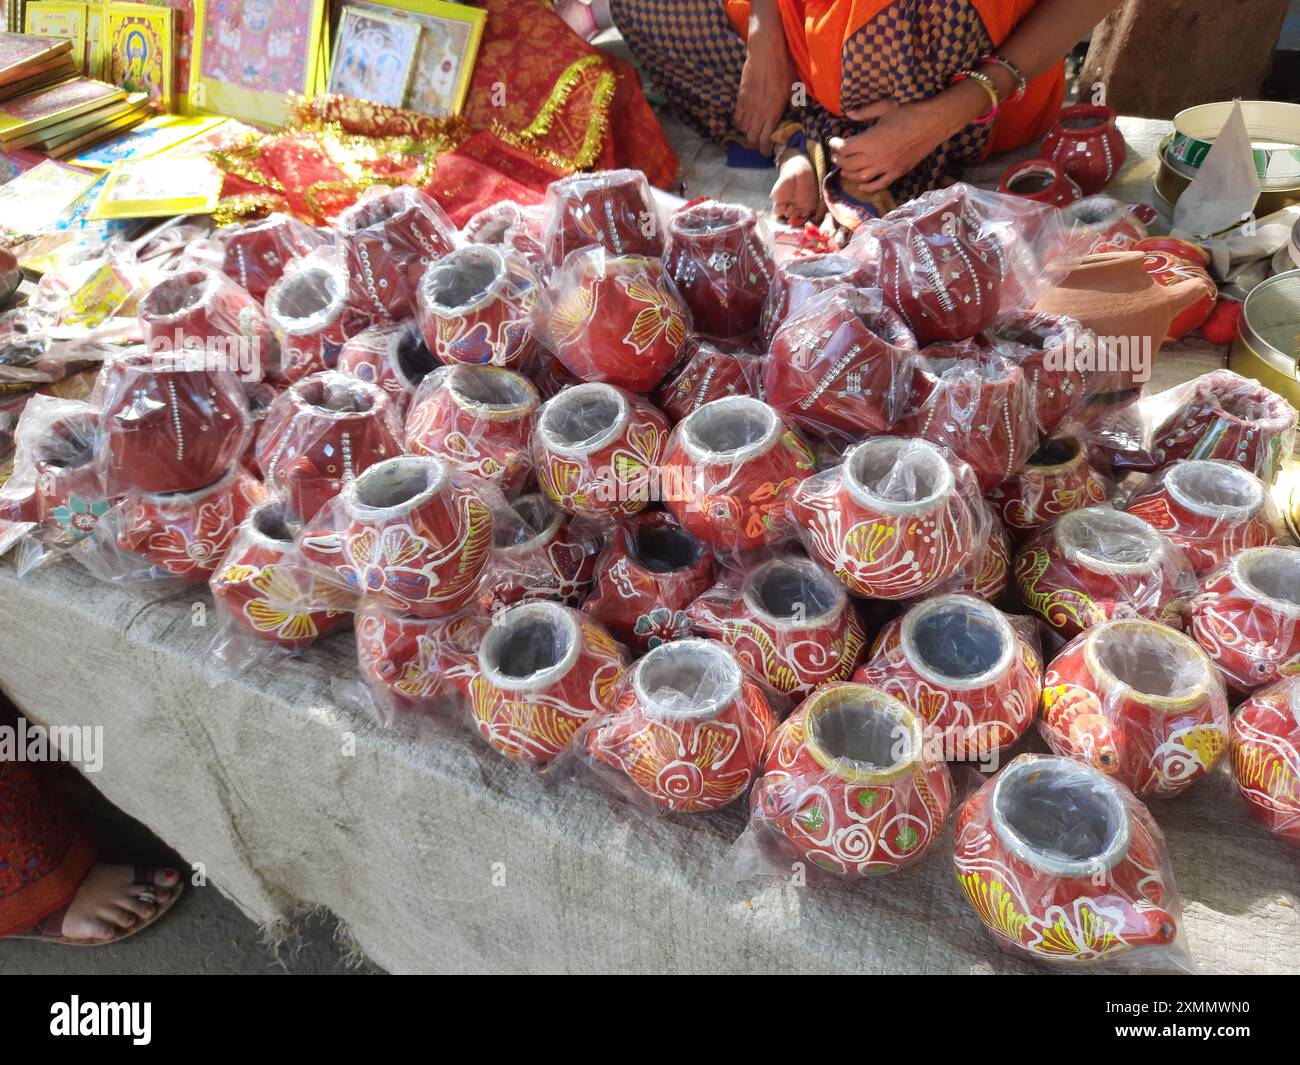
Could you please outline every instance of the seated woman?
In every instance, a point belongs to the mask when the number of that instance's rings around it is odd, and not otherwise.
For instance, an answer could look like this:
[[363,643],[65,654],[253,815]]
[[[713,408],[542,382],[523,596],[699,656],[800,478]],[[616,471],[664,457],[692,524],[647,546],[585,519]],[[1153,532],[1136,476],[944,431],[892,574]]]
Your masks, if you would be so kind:
[[741,139],[765,153],[777,151],[780,173],[771,196],[777,218],[795,225],[822,217],[824,195],[837,220],[852,226],[873,208],[882,211],[957,177],[962,167],[988,153],[1023,146],[1046,133],[1064,97],[1063,57],[1119,0],[611,0],[612,16],[636,57],[677,112],[705,137],[721,142]]

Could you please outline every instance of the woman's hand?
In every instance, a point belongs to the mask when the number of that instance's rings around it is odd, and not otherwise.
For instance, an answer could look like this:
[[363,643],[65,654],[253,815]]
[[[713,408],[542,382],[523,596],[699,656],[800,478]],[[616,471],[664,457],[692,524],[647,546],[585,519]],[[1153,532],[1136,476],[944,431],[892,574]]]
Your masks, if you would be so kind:
[[832,138],[829,143],[832,163],[840,168],[845,178],[857,185],[860,192],[873,193],[886,189],[917,166],[940,145],[963,127],[958,110],[942,94],[933,98],[899,105],[892,100],[878,101],[860,108],[847,110],[846,116],[856,121],[876,121],[870,129],[846,138]]
[[734,116],[735,128],[763,154],[771,154],[773,147],[772,136],[780,123],[790,102],[795,69],[785,42],[783,30],[778,19],[774,24],[768,23],[757,31],[751,27],[747,48],[747,57],[743,67]]

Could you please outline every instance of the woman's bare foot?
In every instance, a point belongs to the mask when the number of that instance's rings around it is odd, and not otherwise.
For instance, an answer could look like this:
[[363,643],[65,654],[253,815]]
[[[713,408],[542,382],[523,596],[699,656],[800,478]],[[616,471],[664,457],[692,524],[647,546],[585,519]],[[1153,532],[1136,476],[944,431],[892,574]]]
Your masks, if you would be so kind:
[[801,226],[812,218],[817,208],[819,197],[815,172],[811,161],[806,155],[797,152],[792,154],[781,164],[778,179],[773,188],[770,197],[776,217],[788,225]]
[[[91,871],[81,885],[63,918],[61,932],[64,938],[81,941],[102,941],[110,939],[153,917],[161,906],[171,898],[179,884],[179,873],[173,869],[142,869],[128,865],[97,864]],[[137,868],[140,876],[152,878],[152,883],[142,882],[137,875]]]

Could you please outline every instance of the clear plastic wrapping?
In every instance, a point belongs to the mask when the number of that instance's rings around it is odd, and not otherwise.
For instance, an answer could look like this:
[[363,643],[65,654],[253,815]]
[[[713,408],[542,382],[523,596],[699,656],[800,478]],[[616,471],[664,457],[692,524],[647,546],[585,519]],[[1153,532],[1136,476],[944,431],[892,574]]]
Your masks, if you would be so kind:
[[427,347],[442,363],[487,364],[527,371],[532,370],[539,352],[532,319],[540,291],[540,277],[523,257],[486,245],[468,245],[447,254],[425,271],[418,288],[418,320]]
[[1300,677],[1293,677],[1256,693],[1237,711],[1232,723],[1232,765],[1238,792],[1248,805],[1252,815],[1272,833],[1294,846],[1300,846],[1300,794],[1295,786],[1300,777]]
[[1042,666],[1035,626],[1029,618],[1007,616],[990,604],[969,594],[955,593],[933,597],[913,606],[881,630],[864,665],[853,676],[857,682],[875,686],[906,703],[935,731],[946,761],[976,762],[996,768],[1000,755],[1022,737],[1036,717],[1042,690]]
[[666,266],[692,316],[695,329],[703,335],[724,339],[749,337],[757,328],[776,268],[768,247],[770,239],[762,222],[751,209],[738,205],[707,201],[685,205],[670,218]]
[[557,268],[575,251],[594,246],[602,247],[612,255],[661,257],[665,249],[664,229],[648,181],[640,171],[623,169],[591,173],[578,173],[551,183],[542,209],[546,219],[543,242],[550,267]]
[[543,299],[538,302],[537,324],[545,344],[567,369],[583,381],[609,383],[641,394],[653,391],[681,358],[692,327],[691,316],[661,260],[642,256],[612,256],[598,246],[572,255],[552,275]]
[[878,291],[836,288],[813,297],[782,324],[774,336],[763,379],[766,400],[807,432],[855,441],[870,433],[887,431],[903,413],[910,395],[917,352],[916,340],[899,315],[882,304]]
[[1015,580],[1022,603],[1060,635],[1070,639],[1092,626],[1117,618],[1147,618],[1175,628],[1182,628],[1181,611],[1196,583],[1186,557],[1161,533],[1139,517],[1104,506],[1095,506],[1069,512],[1028,540],[1016,556]]
[[256,445],[256,462],[267,485],[285,497],[291,514],[300,522],[310,521],[342,488],[370,466],[402,453],[400,418],[387,391],[336,370],[318,373],[296,382],[274,400],[263,421]]
[[480,482],[454,471],[436,457],[403,455],[375,463],[355,478],[309,522],[298,540],[301,553],[310,561],[327,569],[357,596],[403,614],[420,617],[444,617],[465,608],[476,595],[493,547],[493,513]]
[[354,619],[359,674],[367,695],[361,704],[382,727],[390,727],[405,714],[433,714],[460,701],[458,693],[444,671],[449,662],[470,660],[487,628],[488,619],[467,610],[447,616],[432,618],[407,615],[370,601],[359,608]]
[[533,459],[530,447],[540,400],[534,385],[519,373],[492,366],[446,366],[429,373],[419,390],[406,419],[405,438],[407,449],[416,454],[436,456],[454,468],[488,482],[510,497],[526,489],[533,475]]
[[660,496],[686,530],[720,550],[745,551],[775,544],[794,536],[786,517],[786,505],[796,486],[815,471],[814,453],[802,436],[765,402],[749,397],[737,396],[712,401],[686,417],[672,432],[660,469]]
[[543,206],[523,206],[512,201],[503,201],[483,209],[470,218],[462,228],[462,237],[466,243],[488,245],[523,256],[536,271],[547,270],[543,234],[545,215]]
[[751,793],[751,820],[733,850],[730,862],[737,878],[763,873],[789,876],[793,862],[838,877],[853,879],[890,873],[916,862],[933,844],[941,833],[953,796],[952,780],[942,756],[927,739],[921,718],[900,701],[873,687],[852,683],[830,683],[811,694],[773,734],[760,775]]
[[1056,753],[1091,765],[1142,797],[1171,798],[1214,769],[1227,752],[1230,715],[1223,681],[1206,654],[1191,637],[1147,619],[1129,618],[1097,624],[1070,642],[1051,662],[1044,680],[1040,733]]
[[1045,440],[1017,471],[989,494],[988,498],[1009,530],[1018,538],[1022,539],[1050,524],[1065,513],[1105,503],[1107,495],[1106,483],[1093,471],[1082,443],[1076,436],[1064,435]]
[[539,413],[533,440],[533,453],[539,486],[550,500],[569,513],[582,517],[618,520],[644,510],[650,499],[654,474],[662,460],[670,434],[666,418],[644,398],[607,384],[588,383],[569,387],[546,402]]
[[333,232],[316,228],[286,214],[275,213],[254,222],[219,229],[213,236],[221,255],[221,270],[260,301],[283,274],[286,266],[292,259],[306,255],[315,248],[334,239]]
[[761,397],[762,391],[763,357],[742,349],[731,350],[707,341],[688,338],[682,359],[663,381],[655,395],[655,403],[675,424],[710,401],[738,395]]
[[990,492],[1022,466],[1039,444],[1032,389],[1024,373],[1015,362],[970,341],[932,345],[921,352],[908,410],[895,429],[901,436],[919,436],[946,447],[973,469],[982,494]]
[[598,557],[608,533],[598,522],[572,518],[556,507],[541,493],[533,493],[518,498],[505,511],[494,513],[494,544],[493,553],[483,580],[479,603],[489,614],[525,599],[551,599],[572,607],[578,606],[591,590]]
[[421,382],[438,364],[422,338],[418,325],[413,320],[399,323],[386,323],[371,327],[345,342],[338,355],[337,367],[340,372],[380,387],[387,393],[400,414],[404,415]]
[[1048,963],[1102,965],[1119,969],[1193,971],[1181,922],[1181,909],[1162,833],[1144,805],[1117,781],[1087,766],[1056,757],[1026,753],[1016,759],[963,804],[956,817],[955,871],[968,902],[1002,949]]
[[1092,395],[1106,384],[1104,377],[1096,371],[1097,338],[1074,319],[1022,310],[1012,310],[999,314],[984,335],[998,353],[1018,363],[1030,384],[1036,421],[1041,436],[1051,436],[1069,418],[1082,409]]
[[939,588],[962,573],[971,577],[983,564],[990,527],[972,470],[944,449],[927,441],[885,436],[871,438],[846,453],[842,465],[804,480],[792,493],[788,513],[810,555],[833,572],[854,594],[868,598],[897,600],[914,598]]
[[1085,238],[1079,245],[1080,254],[1091,254],[1098,251],[1126,250],[1138,241],[1148,238],[1148,231],[1136,204],[1126,204],[1104,194],[1085,197],[1064,208],[1064,217]]
[[714,582],[715,562],[712,550],[681,527],[673,515],[660,511],[645,511],[622,522],[610,536],[598,560],[592,593],[583,605],[584,611],[607,627],[621,642],[640,653],[689,633],[692,625],[686,608]]
[[581,758],[616,792],[653,813],[690,814],[720,809],[743,797],[758,774],[765,748],[777,718],[762,687],[750,677],[726,645],[706,639],[682,639],[655,647],[624,674],[607,713],[592,718],[581,730],[574,745]]
[[968,592],[988,602],[996,603],[1001,601],[1009,586],[1014,552],[1011,536],[987,498],[983,501],[984,519],[988,528],[987,544],[977,568],[974,561],[968,562],[963,571],[951,583],[951,590]]
[[743,667],[782,694],[801,701],[823,683],[848,680],[865,652],[867,635],[856,604],[831,574],[801,554],[782,552],[739,571],[731,569],[687,607],[686,616],[693,632],[728,644]]
[[1248,692],[1300,673],[1300,548],[1271,546],[1241,550],[1204,577],[1196,594],[1190,600],[1186,610],[1189,630],[1227,680],[1237,691]]
[[868,288],[869,272],[858,259],[848,254],[818,254],[789,259],[776,265],[760,319],[759,336],[763,348],[769,348],[777,331],[787,318],[796,313],[812,298],[828,290],[841,287]]
[[1136,487],[1125,507],[1163,533],[1185,556],[1198,577],[1244,549],[1278,544],[1278,520],[1266,485],[1242,465],[1222,460],[1178,460]]
[[182,492],[200,490],[219,480],[243,453],[252,430],[247,400],[237,375],[227,369],[196,368],[184,357],[149,352],[133,348],[104,365],[96,384],[96,402],[101,411],[106,486],[110,494]]
[[1168,413],[1150,430],[1154,455],[1162,465],[1183,458],[1228,460],[1241,464],[1269,483],[1275,479],[1283,459],[1292,452],[1296,440],[1297,412],[1287,401],[1256,382],[1226,370],[1216,370],[1177,387]]
[[283,275],[268,291],[265,301],[266,314],[279,345],[283,375],[291,382],[321,371],[337,369],[340,352],[345,342],[385,318],[365,305],[355,305],[352,301],[346,255],[338,248],[325,246],[288,264]]

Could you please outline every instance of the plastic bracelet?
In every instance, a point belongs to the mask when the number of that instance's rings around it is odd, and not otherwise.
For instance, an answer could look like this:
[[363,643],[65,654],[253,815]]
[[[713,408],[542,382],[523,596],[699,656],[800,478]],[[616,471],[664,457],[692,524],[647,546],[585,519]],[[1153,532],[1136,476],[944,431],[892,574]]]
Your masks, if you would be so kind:
[[998,54],[989,54],[976,59],[976,66],[989,65],[996,65],[1002,67],[1013,79],[1015,86],[1015,92],[1011,99],[1018,102],[1024,98],[1027,88],[1027,80],[1018,65],[1012,61]]
[[995,120],[1000,109],[1001,99],[995,83],[985,74],[972,70],[967,70],[954,75],[949,84],[954,85],[963,81],[969,80],[978,84],[988,93],[992,106],[988,112],[972,120],[970,124],[979,125],[989,125]]

